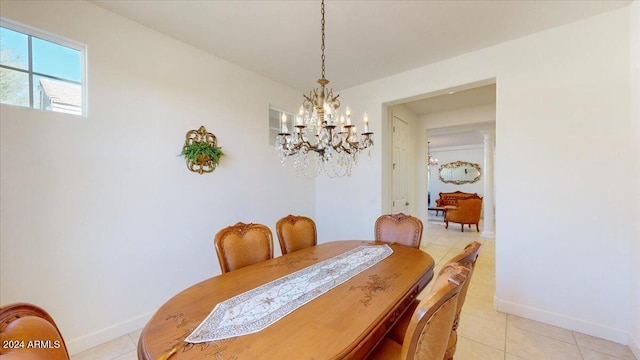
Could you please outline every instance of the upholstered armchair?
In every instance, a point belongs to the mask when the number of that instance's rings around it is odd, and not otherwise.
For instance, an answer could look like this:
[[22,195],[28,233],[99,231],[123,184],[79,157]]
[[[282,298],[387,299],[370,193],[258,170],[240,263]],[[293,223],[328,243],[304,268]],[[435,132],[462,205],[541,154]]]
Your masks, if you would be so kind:
[[445,217],[446,229],[448,227],[449,222],[452,222],[461,224],[461,231],[464,232],[464,225],[468,224],[470,229],[472,223],[476,225],[476,229],[479,233],[479,223],[482,207],[482,198],[469,198],[467,199],[461,199],[457,201],[458,204],[456,209],[448,209],[446,212]]

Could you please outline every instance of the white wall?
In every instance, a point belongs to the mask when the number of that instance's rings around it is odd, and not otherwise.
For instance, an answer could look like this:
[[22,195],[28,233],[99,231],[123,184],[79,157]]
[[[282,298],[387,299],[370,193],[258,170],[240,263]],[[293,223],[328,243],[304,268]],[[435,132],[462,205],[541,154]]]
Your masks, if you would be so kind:
[[[640,1],[635,0],[630,7],[630,18],[631,26],[630,35],[631,93],[630,97],[631,101],[630,115],[632,132],[630,132],[631,138],[631,154],[635,155],[635,179],[640,178]],[[637,267],[640,262],[640,242],[637,238],[630,252],[632,268],[630,312],[631,310],[631,325],[630,330],[629,345],[636,357],[640,359],[640,272]],[[636,181],[635,202],[635,211],[633,216],[636,220],[631,231],[636,234],[640,234],[640,213],[640,181]]]
[[[52,313],[73,353],[143,327],[150,315],[163,303],[184,288],[220,272],[212,239],[218,230],[239,221],[264,223],[274,230],[277,219],[290,213],[314,216],[314,182],[297,178],[290,165],[283,169],[272,146],[268,146],[268,109],[270,104],[294,111],[302,99],[298,92],[150,30],[86,2],[29,2],[1,1],[1,16],[85,43],[88,47],[89,118],[84,118],[0,105],[0,220],[0,304],[22,301],[36,303]],[[215,134],[227,155],[213,174],[200,175],[189,172],[179,154],[187,131],[202,125]],[[318,222],[320,234],[324,223]]]
[[[351,238],[365,238],[372,235],[371,225],[385,205],[368,199],[375,193],[385,194],[387,182],[382,175],[389,167],[382,154],[386,144],[384,129],[387,121],[384,104],[448,88],[495,78],[497,83],[496,120],[496,252],[497,281],[496,296],[498,309],[622,343],[627,343],[630,326],[630,289],[632,268],[629,253],[636,248],[637,232],[631,231],[638,200],[628,196],[636,192],[639,178],[628,166],[634,159],[627,141],[630,131],[629,102],[629,7],[607,13],[342,91],[341,98],[355,108],[369,111],[372,129],[381,145],[374,149],[373,160],[358,166],[351,178],[332,183],[321,179],[317,182],[316,217],[331,226],[326,235],[330,238],[347,232]],[[617,179],[607,172],[595,171],[599,163],[619,171]],[[601,185],[606,184],[605,197]]]

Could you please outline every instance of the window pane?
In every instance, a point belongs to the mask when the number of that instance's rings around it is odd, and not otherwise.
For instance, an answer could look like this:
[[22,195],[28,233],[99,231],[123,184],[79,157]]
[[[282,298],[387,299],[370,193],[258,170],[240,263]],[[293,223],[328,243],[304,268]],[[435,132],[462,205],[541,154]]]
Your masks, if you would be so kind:
[[29,107],[29,95],[28,91],[29,87],[29,83],[28,74],[21,72],[4,68],[0,68],[0,103],[14,105]]
[[281,112],[273,109],[269,109],[269,128],[274,129],[280,129],[280,117]]
[[38,30],[2,19],[0,30],[0,102],[10,104],[36,108],[51,111],[68,113],[82,116],[83,103],[84,55],[84,45],[49,34],[42,33]]
[[0,27],[0,64],[22,69],[24,70],[28,70],[28,39],[27,35],[2,27]]
[[278,131],[274,129],[269,129],[269,145],[271,146],[275,146],[276,139],[279,132],[280,131]]
[[80,70],[81,72],[81,52],[77,50],[34,37],[33,36],[32,43],[33,71],[39,73],[69,80],[79,82],[81,81]]
[[45,110],[80,115],[82,114],[82,105],[81,101],[82,95],[82,90],[80,85],[73,83],[41,76],[34,76],[34,108],[39,108]]

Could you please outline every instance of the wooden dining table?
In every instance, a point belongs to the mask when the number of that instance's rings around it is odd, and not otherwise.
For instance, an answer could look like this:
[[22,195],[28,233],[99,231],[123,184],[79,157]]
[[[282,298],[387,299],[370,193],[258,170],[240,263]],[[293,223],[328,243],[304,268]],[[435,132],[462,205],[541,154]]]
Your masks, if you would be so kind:
[[138,358],[148,360],[157,359],[172,352],[171,360],[199,359],[249,359],[309,360],[340,359],[363,359],[384,336],[433,277],[434,259],[428,254],[418,249],[398,244],[389,244],[393,251],[391,255],[348,280],[298,308],[273,324],[255,333],[213,341],[194,344],[183,341],[209,314],[217,304],[272,281],[363,245],[379,245],[385,243],[370,241],[349,240],[324,243],[207,279],[188,288],[174,296],[158,309],[142,331],[138,346]]

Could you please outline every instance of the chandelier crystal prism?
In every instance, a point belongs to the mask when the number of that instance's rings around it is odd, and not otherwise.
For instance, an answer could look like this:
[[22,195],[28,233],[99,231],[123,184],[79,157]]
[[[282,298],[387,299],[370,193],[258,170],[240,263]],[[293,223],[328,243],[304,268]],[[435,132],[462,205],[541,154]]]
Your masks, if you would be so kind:
[[309,178],[317,176],[323,169],[329,177],[339,177],[351,175],[353,165],[357,163],[359,153],[366,149],[370,150],[373,145],[373,133],[369,131],[368,116],[364,113],[364,131],[358,135],[356,126],[352,124],[350,110],[347,105],[344,113],[339,113],[340,104],[339,95],[333,95],[333,88],[328,88],[329,81],[325,77],[325,11],[324,0],[321,1],[321,27],[322,31],[321,58],[322,65],[321,78],[317,81],[320,86],[310,91],[308,96],[303,94],[304,100],[290,132],[288,127],[286,114],[283,113],[280,122],[280,132],[276,138],[275,146],[281,161],[284,167],[287,157],[292,157],[294,166],[297,171]]

